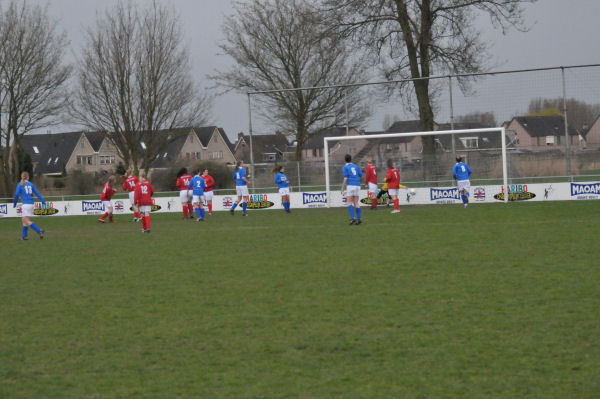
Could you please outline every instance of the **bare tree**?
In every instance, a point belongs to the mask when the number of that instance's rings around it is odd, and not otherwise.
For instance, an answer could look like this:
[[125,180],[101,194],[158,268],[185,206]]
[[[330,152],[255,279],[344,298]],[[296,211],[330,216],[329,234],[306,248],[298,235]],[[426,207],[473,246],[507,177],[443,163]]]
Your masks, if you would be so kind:
[[46,9],[39,6],[30,6],[24,2],[12,0],[4,8],[0,2],[0,150],[2,185],[5,193],[9,195],[18,179],[20,161],[19,154],[24,154],[19,149],[21,137],[31,131],[60,123],[59,116],[66,102],[65,88],[71,69],[62,62],[67,41],[64,33],[56,32],[56,22],[49,17]]
[[[600,114],[600,104],[590,104],[571,98],[566,100],[567,116],[568,125],[585,134],[589,128]],[[564,116],[563,110],[564,106],[562,97],[554,98],[537,98],[530,101],[528,108],[528,115],[532,116],[537,115],[559,115]]]
[[324,15],[317,12],[308,0],[254,0],[247,4],[238,2],[234,5],[235,15],[227,17],[223,25],[226,41],[220,48],[235,61],[235,66],[228,71],[219,73],[212,77],[217,83],[230,90],[272,91],[255,97],[264,106],[261,115],[275,125],[273,130],[292,132],[297,144],[296,151],[297,159],[301,159],[303,146],[311,136],[321,130],[346,123],[346,107],[347,105],[350,125],[357,126],[367,118],[368,110],[356,87],[278,91],[283,89],[306,88],[362,82],[365,78],[365,66],[357,61],[353,56],[347,42],[337,30],[328,28]]
[[498,126],[494,113],[490,111],[486,112],[476,111],[469,113],[455,117],[455,122],[460,123],[479,123],[485,126],[494,127]]
[[121,3],[98,18],[95,28],[87,30],[87,43],[78,64],[78,84],[71,113],[75,121],[90,129],[105,132],[117,149],[120,157],[126,165],[130,165],[137,171],[140,166],[147,171],[170,142],[176,138],[174,129],[206,123],[211,106],[209,97],[198,89],[192,80],[188,50],[183,44],[183,36],[179,19],[168,7],[160,5],[155,1],[145,8],[141,8],[135,2]]
[[[429,77],[435,74],[451,73],[456,74],[483,71],[488,59],[487,44],[483,42],[479,33],[473,26],[478,13],[487,13],[491,19],[493,26],[501,28],[504,33],[510,26],[525,31],[522,4],[536,2],[536,0],[322,0],[325,11],[336,15],[340,25],[371,53],[376,64],[387,79],[411,79],[423,131],[434,130],[434,112],[432,106],[432,89]],[[434,151],[433,136],[426,136],[424,140],[424,151],[430,153]]]

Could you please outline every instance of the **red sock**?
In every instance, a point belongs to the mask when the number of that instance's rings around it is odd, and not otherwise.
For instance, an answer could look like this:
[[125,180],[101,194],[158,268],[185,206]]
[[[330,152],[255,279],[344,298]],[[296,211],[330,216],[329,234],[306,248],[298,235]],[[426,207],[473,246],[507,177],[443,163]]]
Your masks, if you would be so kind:
[[194,209],[192,204],[190,203],[188,203],[188,213],[189,215],[193,215],[194,213]]
[[188,218],[188,204],[184,204],[182,205],[184,217],[187,218]]
[[212,203],[209,203],[208,206],[209,213],[212,213]]
[[146,230],[147,229],[146,224],[146,217],[144,216],[141,217],[141,222],[143,230]]
[[373,194],[375,193],[371,193],[372,202],[372,206],[373,208],[377,208],[377,199],[376,195]]
[[150,216],[145,216],[146,222],[146,229],[150,230]]
[[111,221],[113,221],[113,216],[111,213],[109,216],[109,221],[113,222]]
[[103,220],[108,216],[108,212],[106,212],[103,216],[102,215],[100,219]]
[[393,201],[394,205],[394,209],[397,210],[399,210],[399,201],[398,199],[394,199]]

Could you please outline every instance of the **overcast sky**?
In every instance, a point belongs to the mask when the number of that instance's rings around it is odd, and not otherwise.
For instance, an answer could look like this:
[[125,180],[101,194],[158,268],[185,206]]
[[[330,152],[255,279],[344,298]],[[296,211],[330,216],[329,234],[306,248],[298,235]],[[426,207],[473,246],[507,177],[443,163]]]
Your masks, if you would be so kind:
[[[575,65],[600,63],[600,43],[597,30],[597,19],[600,14],[600,0],[541,0],[527,7],[527,20],[532,29],[526,33],[511,31],[505,36],[492,28],[487,19],[478,21],[483,37],[492,44],[495,70]],[[219,54],[218,44],[222,39],[221,27],[223,16],[232,13],[232,0],[158,0],[164,3],[172,4],[180,15],[187,41],[191,52],[194,74],[202,86],[211,86],[206,76],[231,64],[231,60]],[[48,4],[50,14],[59,20],[60,27],[66,31],[71,45],[69,53],[70,62],[84,43],[82,33],[85,27],[93,26],[97,13],[114,4],[119,0],[27,0],[31,3]],[[248,115],[246,95],[229,94],[215,99],[212,123],[225,129],[231,139],[240,131],[248,132]],[[381,114],[370,122],[368,128],[376,130],[381,128]],[[258,122],[253,131],[258,132],[262,129]]]

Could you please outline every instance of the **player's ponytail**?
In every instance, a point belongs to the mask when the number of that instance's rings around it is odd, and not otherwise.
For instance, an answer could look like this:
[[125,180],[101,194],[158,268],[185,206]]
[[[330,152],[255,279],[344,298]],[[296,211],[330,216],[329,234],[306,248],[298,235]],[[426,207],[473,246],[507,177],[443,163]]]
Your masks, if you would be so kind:
[[25,187],[26,182],[29,178],[29,176],[28,172],[25,171],[21,173],[21,183],[22,187]]

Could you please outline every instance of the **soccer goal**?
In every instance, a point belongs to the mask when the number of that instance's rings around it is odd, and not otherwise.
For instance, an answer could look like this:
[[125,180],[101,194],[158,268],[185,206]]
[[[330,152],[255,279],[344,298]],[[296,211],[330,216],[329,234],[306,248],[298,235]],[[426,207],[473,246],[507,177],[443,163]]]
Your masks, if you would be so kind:
[[[400,172],[402,185],[406,185],[405,201],[413,204],[458,203],[459,197],[452,174],[456,155],[460,155],[472,170],[471,181],[470,200],[474,202],[508,202],[509,198],[508,192],[507,141],[505,127],[491,128],[442,130],[421,132],[362,134],[324,138],[325,181],[328,207],[344,205],[341,193],[332,191],[331,170],[335,171],[333,186],[338,188],[343,179],[341,172],[344,162],[345,154],[350,154],[353,162],[364,171],[368,159],[372,160],[378,170],[378,184],[382,187],[387,167],[387,161],[391,160]],[[435,149],[434,154],[425,154],[423,150],[426,139]],[[361,202],[366,204],[375,199],[364,198]]]

